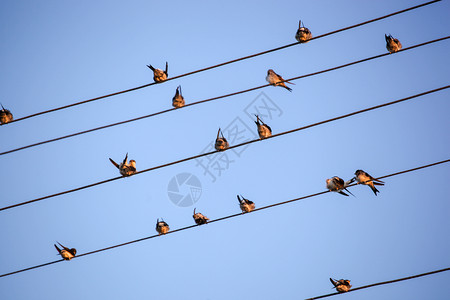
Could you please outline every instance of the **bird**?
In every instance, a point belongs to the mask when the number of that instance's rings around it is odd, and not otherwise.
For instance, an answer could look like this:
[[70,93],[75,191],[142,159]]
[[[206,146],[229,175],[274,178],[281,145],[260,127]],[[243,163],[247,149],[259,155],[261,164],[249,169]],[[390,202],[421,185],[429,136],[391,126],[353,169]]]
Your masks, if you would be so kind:
[[354,180],[356,179],[357,183],[360,184],[367,185],[371,188],[375,195],[377,195],[378,192],[379,194],[379,190],[373,185],[384,185],[384,182],[380,180],[374,178],[363,170],[356,170]]
[[330,279],[331,283],[333,284],[337,291],[337,292],[342,293],[347,292],[351,289],[352,285],[350,284],[350,280],[346,280],[342,279],[338,280],[333,280],[331,277]]
[[194,207],[193,216],[194,220],[197,225],[201,225],[206,224],[209,220],[210,219],[200,213],[196,213],[196,209]]
[[256,123],[258,132],[260,139],[264,139],[271,136],[272,135],[272,131],[269,125],[265,124],[259,117],[258,115],[255,115],[257,119],[255,122]]
[[345,189],[348,193],[349,193],[354,196],[351,192],[346,189],[346,186],[352,181],[347,182],[343,182],[345,181],[337,176],[335,176],[330,179],[326,179],[326,187],[331,191],[337,192],[345,196],[350,196],[341,190]]
[[168,64],[166,61],[165,71],[156,68],[156,70],[152,65],[148,65],[146,66],[152,70],[154,74],[153,78],[156,84],[164,81],[167,79],[168,75]]
[[291,84],[295,84],[284,80],[281,76],[276,73],[271,69],[270,68],[267,72],[266,80],[272,85],[275,86],[280,86],[285,88],[291,92],[293,90],[287,86],[286,86],[285,82],[287,82]]
[[246,199],[241,195],[237,195],[237,198],[239,202],[240,208],[242,211],[242,213],[247,213],[252,211],[255,209],[255,205],[254,202],[250,201],[251,200]]
[[402,45],[398,39],[393,38],[390,34],[388,35],[385,34],[386,46],[386,47],[389,52],[390,53],[394,53],[402,49]]
[[176,90],[176,93],[172,100],[172,106],[176,108],[179,108],[184,106],[185,105],[185,101],[183,96],[182,95],[181,86],[178,86]]
[[72,248],[70,249],[62,245],[58,242],[57,242],[62,248],[61,250],[55,243],[54,245],[58,252],[64,260],[71,260],[74,256],[75,258],[76,253],[76,249],[74,248]]
[[168,224],[167,224],[162,218],[160,222],[158,217],[156,225],[156,231],[157,231],[159,235],[164,234],[166,234],[170,229]]
[[130,176],[136,173],[136,164],[135,160],[130,160],[128,164],[127,161],[128,157],[128,153],[127,153],[123,161],[120,165],[110,158],[109,159],[113,165],[117,167],[118,168],[121,175],[125,177]]
[[[219,128],[216,139],[215,144],[215,149],[218,151],[223,151],[229,148],[229,144],[225,137],[223,135],[220,128]],[[220,136],[221,134],[221,138]]]
[[10,122],[13,121],[13,116],[10,110],[4,108],[2,104],[0,104],[2,108],[0,111],[0,125],[2,125]]
[[304,27],[304,23],[303,25],[300,19],[299,23],[299,27],[296,33],[295,38],[298,42],[303,43],[307,43],[312,37],[311,31],[308,28]]

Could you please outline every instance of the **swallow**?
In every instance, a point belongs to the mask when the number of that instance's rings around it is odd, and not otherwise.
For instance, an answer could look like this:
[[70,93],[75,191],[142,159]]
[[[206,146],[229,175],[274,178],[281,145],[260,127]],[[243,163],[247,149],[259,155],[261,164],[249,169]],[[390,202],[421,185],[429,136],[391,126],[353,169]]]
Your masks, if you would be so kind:
[[170,229],[168,224],[163,220],[159,221],[159,217],[157,220],[156,227],[156,231],[157,231],[159,235],[164,234],[166,234]]
[[264,139],[269,137],[272,135],[272,131],[269,125],[265,124],[259,117],[258,115],[255,115],[257,119],[258,120],[254,121],[257,126],[258,133],[261,141],[261,139]]
[[75,258],[76,253],[76,249],[74,248],[72,248],[70,249],[62,245],[58,242],[57,242],[62,248],[61,250],[55,243],[54,245],[59,254],[65,260],[71,260],[74,256]]
[[209,220],[210,219],[200,213],[196,213],[195,208],[194,209],[193,216],[194,220],[197,225],[201,225],[206,224]]
[[312,37],[311,31],[308,28],[304,27],[304,23],[303,25],[300,19],[299,23],[299,27],[296,33],[295,38],[298,42],[303,43],[307,43]]
[[147,65],[147,67],[151,69],[155,75],[153,76],[154,82],[158,83],[162,82],[166,80],[168,76],[168,64],[166,61],[165,71],[164,71],[160,69],[156,69],[151,65]]
[[327,179],[326,182],[326,187],[331,191],[337,192],[345,196],[350,196],[341,190],[344,190],[344,188],[347,192],[354,196],[351,192],[346,189],[346,186],[352,181],[347,182],[343,182],[345,181],[337,176],[335,176],[330,179]]
[[292,91],[292,89],[287,86],[286,86],[285,82],[287,82],[291,84],[295,84],[284,80],[281,76],[276,73],[271,69],[270,68],[267,72],[266,80],[272,85],[275,86],[280,86],[285,88],[290,91]]
[[[225,137],[223,135],[220,128],[219,128],[216,139],[215,144],[215,149],[218,151],[223,151],[229,148],[229,144]],[[221,138],[220,136],[221,134]]]
[[378,192],[379,194],[379,190],[373,185],[384,185],[384,182],[380,180],[374,178],[363,170],[356,170],[354,179],[356,180],[358,184],[368,185],[371,188],[375,195],[377,195]]
[[330,279],[331,283],[333,284],[337,291],[337,292],[342,293],[347,292],[351,289],[352,285],[350,284],[350,280],[346,280],[342,279],[338,280],[333,280],[331,277]]
[[240,208],[242,212],[243,213],[247,213],[253,211],[255,208],[255,204],[251,201],[247,199],[245,199],[241,194],[240,198],[238,194],[237,197],[237,198],[239,202]]
[[185,105],[185,101],[183,96],[182,95],[181,86],[178,86],[176,90],[176,93],[172,100],[172,106],[176,108],[179,108],[184,106]]
[[136,164],[135,160],[130,160],[128,164],[127,161],[128,157],[128,153],[127,153],[123,161],[120,165],[110,158],[109,159],[113,165],[117,167],[118,168],[121,175],[125,177],[128,176],[130,176],[136,173]]
[[393,38],[390,34],[388,35],[385,34],[386,46],[386,47],[389,52],[390,53],[394,53],[402,49],[402,45],[398,39]]
[[0,104],[2,108],[0,111],[0,125],[2,125],[10,122],[13,121],[13,116],[10,110],[4,108],[2,104]]

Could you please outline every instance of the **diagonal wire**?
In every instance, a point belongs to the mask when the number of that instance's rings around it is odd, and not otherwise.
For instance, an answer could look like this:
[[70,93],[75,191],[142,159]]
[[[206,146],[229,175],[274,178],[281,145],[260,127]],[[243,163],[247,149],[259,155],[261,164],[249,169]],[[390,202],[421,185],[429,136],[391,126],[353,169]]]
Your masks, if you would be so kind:
[[[388,106],[413,99],[422,96],[443,90],[450,88],[450,84],[446,86],[431,90],[404,98],[382,104],[364,109],[315,123],[276,134],[262,140],[258,139],[245,142],[231,146],[226,150],[244,146],[249,144],[274,138],[295,132],[303,130],[320,125],[355,115]],[[39,201],[74,192],[124,178],[125,177],[120,176],[72,189],[23,202],[0,208],[1,211],[21,206]],[[161,165],[139,171],[134,174],[136,175],[162,168],[206,156],[217,153],[219,151],[212,151],[171,162]]]
[[[162,236],[160,235],[154,235],[150,236],[115,245],[100,249],[84,253],[74,257],[73,259],[105,251],[124,246],[135,243],[154,238]],[[256,208],[253,212],[267,209],[306,199],[329,193],[331,191],[328,190],[320,192],[282,202],[276,203],[258,208]],[[419,170],[442,164],[450,162],[450,159],[447,159],[433,163],[405,170],[390,174],[375,178],[376,179],[383,179]],[[0,278],[23,272],[30,270],[39,268],[56,263],[64,261],[63,259],[58,260],[46,263],[0,275]],[[209,221],[207,223],[212,223],[217,222],[236,217],[246,215],[242,213],[237,213]],[[165,235],[190,229],[202,225],[193,225],[184,227],[169,231]],[[346,187],[351,187],[357,185],[356,183],[352,184]]]
[[[0,152],[0,156],[33,147],[49,143],[68,138],[111,127],[128,123],[155,116],[169,112],[174,110],[178,110],[187,107],[200,104],[245,93],[270,86],[270,84],[266,84],[260,86],[224,95],[206,99],[191,103],[179,108],[174,108],[168,109],[147,115],[131,119],[94,128],[48,140],[43,141],[13,149],[2,152]],[[303,75],[284,80],[285,81],[292,81],[328,72],[332,71],[357,64],[390,55],[389,53],[382,54],[363,59],[316,72]],[[440,38],[405,48],[399,51],[405,51],[433,43],[445,40],[450,38],[450,36]]]
[[[9,124],[52,112],[83,104],[94,101],[134,91],[154,85],[154,83],[147,84],[113,93],[89,99],[67,105],[44,111],[29,115],[12,121],[6,124]],[[374,22],[393,16],[416,9],[442,1],[440,0],[434,0],[398,11],[393,13],[376,18],[363,22],[339,29],[311,38],[310,40],[314,40],[338,33],[344,31],[358,27]],[[277,51],[300,44],[298,41],[290,44],[257,53],[222,63],[176,76],[168,78],[165,82],[191,75],[219,67],[258,56]]]
[[[437,270],[425,273],[415,275],[397,279],[381,282],[368,285],[355,288],[352,289],[347,292],[353,292],[359,290],[368,288],[376,286],[394,283],[398,282],[412,279],[430,275],[442,272],[449,271],[450,269],[450,268],[445,268],[443,269]],[[342,293],[335,292],[335,293],[328,294],[311,298],[305,299],[308,300],[312,300],[324,298],[337,295]]]

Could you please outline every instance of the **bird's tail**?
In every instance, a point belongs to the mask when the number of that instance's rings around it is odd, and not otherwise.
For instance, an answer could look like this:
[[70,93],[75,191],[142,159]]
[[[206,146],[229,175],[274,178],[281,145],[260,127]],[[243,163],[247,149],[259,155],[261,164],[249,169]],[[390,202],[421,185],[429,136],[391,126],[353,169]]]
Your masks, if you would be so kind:
[[288,90],[288,91],[292,92],[292,89],[289,87],[285,85],[282,86]]
[[354,194],[352,194],[349,190],[345,188],[346,191],[350,194],[355,197]]
[[151,69],[153,71],[156,69],[151,65],[147,65],[147,67]]
[[369,185],[372,190],[377,197],[377,193],[379,193],[379,189],[378,191],[377,189],[373,184],[373,183]]
[[333,285],[334,286],[336,287],[337,286],[337,282],[331,278],[329,278],[330,281]]
[[109,159],[113,165],[117,167],[119,170],[119,166],[115,161],[110,158]]

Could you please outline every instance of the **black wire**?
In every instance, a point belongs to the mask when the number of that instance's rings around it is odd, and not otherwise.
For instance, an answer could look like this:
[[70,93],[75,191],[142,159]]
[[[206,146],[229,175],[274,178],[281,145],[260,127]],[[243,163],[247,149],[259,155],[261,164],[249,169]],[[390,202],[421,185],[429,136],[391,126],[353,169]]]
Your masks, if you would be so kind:
[[[257,139],[249,141],[229,147],[226,151],[234,148],[241,147],[253,143],[266,140],[302,130],[348,117],[365,112],[402,102],[442,90],[450,88],[450,84],[446,86],[442,87],[417,94],[411,96],[386,103],[357,111],[347,114],[301,127],[276,134],[262,140]],[[70,193],[120,179],[125,177],[120,176],[91,184],[73,189],[49,195],[31,200],[0,208],[1,211],[47,199],[61,195]],[[151,171],[183,162],[191,160],[216,153],[219,151],[213,151],[205,153],[175,161],[154,167],[138,171],[135,175]]]
[[[151,117],[169,112],[174,110],[178,110],[187,107],[211,101],[229,97],[267,87],[272,85],[268,84],[236,92],[224,95],[206,99],[188,104],[183,107],[179,108],[173,108],[143,116],[119,122],[110,124],[87,130],[75,133],[52,139],[28,145],[6,151],[0,152],[0,156],[33,147],[49,143],[68,138],[103,129]],[[291,81],[300,79],[320,74],[339,69],[353,65],[371,60],[390,55],[390,53],[385,53],[378,55],[374,56],[349,63],[331,68],[303,75],[284,80],[285,81]],[[444,40],[450,38],[450,36],[437,39],[405,48],[399,51],[405,51],[426,45]]]
[[[48,110],[29,115],[12,121],[3,125],[20,121],[37,116],[64,109],[75,106],[94,101],[129,92],[137,90],[154,85],[154,83],[147,84],[132,88],[109,94],[89,99],[71,104]],[[300,44],[299,42],[290,44],[265,51],[243,57],[225,62],[201,69],[193,71],[173,77],[169,78],[164,82],[180,78],[212,69],[236,62],[244,60],[280,50],[293,46]],[[310,40],[314,40],[317,39],[334,34],[351,29],[364,25],[377,21],[399,14],[412,10],[426,6],[440,1],[442,0],[434,0],[389,14],[367,21],[343,28],[333,31],[311,38]]]
[[[437,270],[425,273],[415,275],[397,279],[393,280],[376,283],[351,289],[347,292],[353,292],[359,290],[381,285],[389,284],[401,281],[408,280],[416,278],[430,275],[450,270],[450,268],[445,268],[443,269]],[[308,300],[313,300],[328,297],[337,295],[342,293],[335,292],[335,293],[328,294],[311,298],[305,299]]]
[[[93,254],[116,248],[135,243],[154,238],[161,236],[162,235],[154,235],[150,236],[127,242],[88,252],[79,255],[74,257],[74,259]],[[278,206],[290,203],[325,194],[331,192],[328,190],[320,192],[282,202],[276,203],[258,208],[253,211],[259,211]],[[405,170],[375,178],[376,179],[382,179],[399,175],[438,165],[441,164],[450,162],[450,159],[445,160]],[[38,268],[52,264],[64,261],[63,259],[31,267],[0,275],[0,278],[8,276],[30,270]],[[236,217],[246,215],[242,213],[237,213],[209,221],[207,222],[212,223]],[[184,227],[167,232],[165,235],[193,228],[202,225],[193,225]],[[355,186],[357,184],[352,184],[347,187]]]

